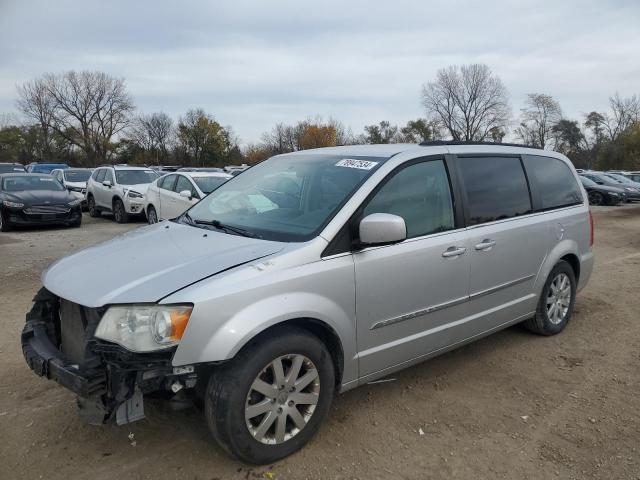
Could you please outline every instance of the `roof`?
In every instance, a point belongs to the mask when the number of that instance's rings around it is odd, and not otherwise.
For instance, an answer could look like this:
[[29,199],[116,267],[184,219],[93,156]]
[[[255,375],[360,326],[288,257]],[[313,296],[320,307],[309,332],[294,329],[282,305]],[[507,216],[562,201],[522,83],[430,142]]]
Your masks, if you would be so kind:
[[18,177],[22,176],[35,177],[39,176],[44,177],[51,177],[51,175],[44,173],[39,173],[17,172],[12,172],[10,173],[0,173],[0,177]]
[[144,171],[152,170],[154,170],[149,167],[140,166],[118,165],[101,165],[95,168],[112,168],[115,170],[146,170]]
[[300,155],[313,154],[373,157],[389,158],[395,155],[406,152],[413,152],[426,155],[433,151],[433,153],[455,153],[459,154],[470,153],[509,153],[516,154],[529,153],[533,155],[540,155],[540,151],[544,151],[544,155],[560,158],[565,157],[557,152],[524,145],[483,142],[438,141],[436,142],[424,142],[420,144],[399,144],[351,145],[304,150],[282,155]]

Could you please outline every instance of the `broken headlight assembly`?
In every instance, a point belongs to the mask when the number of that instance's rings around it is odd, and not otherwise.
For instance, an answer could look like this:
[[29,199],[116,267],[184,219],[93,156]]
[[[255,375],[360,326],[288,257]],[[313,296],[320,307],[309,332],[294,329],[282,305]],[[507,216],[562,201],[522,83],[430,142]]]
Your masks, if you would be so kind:
[[104,340],[115,343],[133,352],[148,352],[160,350],[172,347],[178,344],[183,335],[192,312],[192,305],[123,305],[110,307],[100,321],[95,333],[95,337]]

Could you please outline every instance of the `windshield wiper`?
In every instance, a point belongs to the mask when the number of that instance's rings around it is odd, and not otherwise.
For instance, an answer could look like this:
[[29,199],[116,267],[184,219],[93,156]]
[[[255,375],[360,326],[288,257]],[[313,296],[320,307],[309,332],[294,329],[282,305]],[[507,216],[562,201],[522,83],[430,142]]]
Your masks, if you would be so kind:
[[218,220],[211,220],[213,221],[193,219],[189,216],[189,220],[195,224],[200,225],[213,226],[214,228],[228,232],[231,232],[243,236],[251,238],[261,238],[260,236],[254,233],[244,229],[230,225],[224,224]]

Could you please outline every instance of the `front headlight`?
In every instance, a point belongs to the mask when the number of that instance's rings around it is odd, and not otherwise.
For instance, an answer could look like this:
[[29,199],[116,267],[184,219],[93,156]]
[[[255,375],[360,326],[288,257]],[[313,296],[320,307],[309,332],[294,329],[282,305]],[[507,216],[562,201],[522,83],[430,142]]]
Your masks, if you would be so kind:
[[141,193],[131,190],[129,190],[127,196],[131,198],[143,198],[143,196]]
[[629,192],[637,192],[637,189],[630,187],[625,187],[625,190]]
[[100,339],[116,343],[129,350],[136,352],[148,352],[168,348],[178,344],[184,333],[192,311],[192,305],[128,305],[110,307],[102,318],[95,332],[95,336]]
[[81,204],[83,200],[81,199],[77,199],[68,203],[68,206],[73,207],[75,207]]
[[5,200],[2,202],[4,206],[12,208],[23,208],[25,204],[17,202],[13,202],[6,200]]

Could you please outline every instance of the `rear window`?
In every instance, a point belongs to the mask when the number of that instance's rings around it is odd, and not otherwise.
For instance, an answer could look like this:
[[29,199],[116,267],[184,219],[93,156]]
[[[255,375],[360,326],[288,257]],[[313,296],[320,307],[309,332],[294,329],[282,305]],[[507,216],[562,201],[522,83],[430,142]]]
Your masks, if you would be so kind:
[[529,191],[525,175],[519,158],[511,157],[458,157],[458,164],[466,192],[468,207],[468,224],[473,225],[525,215],[532,212]]
[[26,171],[24,167],[20,165],[12,164],[0,164],[0,173],[13,173],[24,172]]
[[67,182],[86,182],[89,178],[91,174],[91,170],[70,169],[64,170],[64,176]]
[[197,185],[202,191],[203,193],[208,194],[210,193],[228,180],[228,178],[226,177],[208,176],[210,177],[200,177],[194,176],[193,179]]
[[524,164],[532,190],[535,194],[536,200],[536,210],[546,210],[579,204],[583,202],[581,192],[575,178],[570,169],[565,163],[558,159],[550,157],[536,156],[524,156]]

